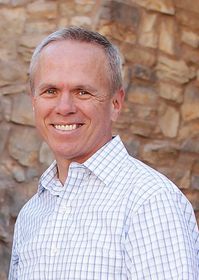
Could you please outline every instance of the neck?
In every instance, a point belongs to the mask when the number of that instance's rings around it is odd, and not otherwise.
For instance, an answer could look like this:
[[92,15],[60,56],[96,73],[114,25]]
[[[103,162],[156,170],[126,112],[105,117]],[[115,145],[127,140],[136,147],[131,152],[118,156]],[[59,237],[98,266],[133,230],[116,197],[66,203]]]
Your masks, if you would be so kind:
[[70,162],[65,160],[64,162],[63,160],[63,162],[59,160],[58,162],[57,160],[57,168],[58,178],[62,184],[63,186],[67,178],[69,166],[70,164]]

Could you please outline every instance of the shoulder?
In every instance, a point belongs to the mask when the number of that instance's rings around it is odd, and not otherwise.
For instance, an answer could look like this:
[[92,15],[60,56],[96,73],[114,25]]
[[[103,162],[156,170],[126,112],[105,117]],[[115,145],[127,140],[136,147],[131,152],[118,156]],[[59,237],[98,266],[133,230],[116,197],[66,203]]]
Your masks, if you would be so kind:
[[124,164],[121,169],[120,176],[125,183],[126,193],[128,193],[128,199],[132,209],[133,208],[136,212],[143,204],[146,204],[150,201],[159,197],[165,197],[166,200],[168,197],[172,197],[174,199],[184,199],[187,203],[188,201],[176,185],[169,179],[164,175],[139,160],[134,158],[129,155],[126,159]]
[[16,224],[18,224],[22,222],[24,222],[24,220],[28,219],[28,217],[33,210],[34,212],[36,208],[37,210],[39,199],[38,193],[37,193],[31,197],[23,206],[20,210],[18,215],[17,218]]

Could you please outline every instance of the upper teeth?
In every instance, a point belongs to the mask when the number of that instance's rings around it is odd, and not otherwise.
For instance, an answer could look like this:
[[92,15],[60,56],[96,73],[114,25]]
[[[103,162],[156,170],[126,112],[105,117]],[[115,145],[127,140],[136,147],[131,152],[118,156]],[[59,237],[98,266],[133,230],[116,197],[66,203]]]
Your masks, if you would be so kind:
[[59,130],[70,131],[68,130],[73,130],[77,128],[77,125],[75,124],[71,125],[73,124],[69,125],[55,125],[55,128]]

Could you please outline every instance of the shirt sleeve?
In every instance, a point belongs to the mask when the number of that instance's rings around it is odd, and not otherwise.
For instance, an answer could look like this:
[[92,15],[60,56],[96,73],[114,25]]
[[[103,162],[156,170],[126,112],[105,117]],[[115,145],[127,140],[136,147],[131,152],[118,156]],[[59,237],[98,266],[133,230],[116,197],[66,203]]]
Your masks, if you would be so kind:
[[171,193],[164,191],[154,196],[141,206],[137,212],[131,215],[129,224],[127,228],[125,246],[125,257],[128,279],[142,279],[146,280],[150,279],[157,280],[175,280],[179,279],[188,280],[199,280],[199,235],[194,213],[191,205],[181,193]]

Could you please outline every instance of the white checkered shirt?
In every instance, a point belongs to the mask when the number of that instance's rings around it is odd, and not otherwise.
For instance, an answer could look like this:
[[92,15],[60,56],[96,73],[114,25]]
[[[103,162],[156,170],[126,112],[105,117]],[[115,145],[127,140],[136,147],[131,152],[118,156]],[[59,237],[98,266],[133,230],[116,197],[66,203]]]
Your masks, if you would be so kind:
[[83,164],[71,163],[69,168],[68,177],[63,187],[56,178],[57,172],[56,163],[52,164],[42,176],[39,185],[38,193],[23,207],[16,222],[9,278],[11,280],[100,280],[122,280],[127,279],[138,280],[195,280],[199,279],[199,234],[194,214],[191,205],[175,185],[162,175],[129,155],[123,145],[118,135],[99,150]]

